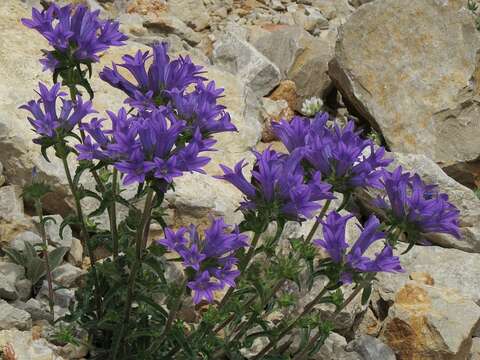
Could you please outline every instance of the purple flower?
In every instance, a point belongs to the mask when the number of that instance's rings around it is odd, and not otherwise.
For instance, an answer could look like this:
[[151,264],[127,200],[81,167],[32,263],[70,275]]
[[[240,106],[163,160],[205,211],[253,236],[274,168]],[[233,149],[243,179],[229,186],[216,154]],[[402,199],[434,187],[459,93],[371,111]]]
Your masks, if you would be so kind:
[[314,244],[324,248],[330,256],[333,262],[342,266],[341,279],[342,283],[351,283],[353,278],[353,273],[372,272],[402,272],[403,270],[400,264],[399,258],[393,255],[393,249],[387,244],[381,252],[376,254],[374,259],[364,256],[365,251],[375,242],[385,238],[385,234],[379,230],[380,226],[380,222],[375,216],[371,216],[366,222],[364,228],[360,227],[362,233],[347,254],[349,246],[345,239],[345,234],[346,224],[354,215],[342,216],[338,213],[334,211],[329,213],[325,222],[322,222],[323,226],[323,239],[314,240]]
[[[304,150],[305,158],[311,167],[320,172],[325,180],[333,185],[335,191],[342,192],[347,192],[356,187],[370,186],[378,188],[382,186],[379,181],[382,174],[381,170],[392,161],[384,158],[385,152],[383,148],[376,149],[372,141],[368,139],[361,139],[359,132],[354,131],[354,121],[349,121],[345,128],[340,128],[337,123],[331,128],[327,127],[328,113],[320,113],[312,120],[305,118],[296,117],[289,123],[285,121],[273,125],[274,131],[290,152],[300,149]],[[364,154],[368,149],[368,155]]]
[[221,164],[224,175],[216,177],[227,181],[236,187],[244,194],[246,199],[241,205],[242,211],[247,212],[256,211],[264,215],[269,213],[271,220],[281,217],[294,220],[299,220],[312,217],[314,212],[321,206],[315,201],[333,198],[329,185],[322,183],[318,173],[310,182],[305,182],[305,175],[300,163],[304,154],[299,150],[289,155],[282,155],[270,149],[267,149],[261,153],[254,152],[256,159],[252,172],[252,178],[249,182],[244,176],[242,170],[245,165],[243,160],[236,164],[233,170]]
[[[107,49],[111,46],[122,46],[127,37],[119,31],[119,23],[115,21],[99,19],[99,10],[95,11],[90,11],[86,6],[82,5],[73,6],[69,5],[60,8],[56,3],[52,3],[47,10],[40,11],[34,8],[32,10],[32,19],[22,19],[22,23],[26,26],[37,31],[47,39],[49,43],[55,50],[53,51],[44,51],[46,58],[41,60],[45,70],[54,70],[69,63],[68,59],[78,63],[90,63],[99,61],[99,54]],[[65,59],[65,63],[61,62]]]
[[223,289],[223,287],[220,283],[211,280],[211,277],[208,271],[204,271],[196,277],[194,281],[187,282],[188,287],[193,290],[193,302],[196,304],[200,303],[204,298],[208,303],[212,303],[214,299],[214,292]]
[[[167,104],[170,97],[170,93],[174,90],[182,92],[191,84],[195,84],[204,80],[200,75],[203,68],[192,63],[189,57],[180,57],[171,61],[167,53],[168,49],[167,43],[153,45],[153,56],[146,52],[138,51],[134,56],[126,55],[122,58],[124,62],[123,64],[112,64],[112,68],[105,67],[100,74],[101,78],[112,86],[121,90],[126,93],[129,98],[127,103],[140,109],[153,109],[158,106]],[[129,71],[135,79],[136,84],[132,83],[119,73],[117,66],[123,67]],[[146,70],[146,61],[153,57],[151,65]]]
[[[195,280],[188,283],[188,287],[194,291],[194,302],[198,303],[204,298],[209,302],[213,301],[213,292],[222,289],[226,286],[235,287],[235,278],[241,273],[234,266],[238,261],[234,254],[239,249],[248,246],[247,241],[247,236],[240,234],[237,226],[232,232],[222,218],[213,219],[211,226],[205,230],[203,240],[199,234],[197,228],[191,225],[189,229],[182,228],[175,232],[167,228],[165,231],[165,239],[158,240],[157,243],[164,246],[170,251],[176,251],[183,259],[183,267],[195,270]],[[185,236],[188,232],[189,238],[188,241]],[[219,280],[213,283],[212,279]]]
[[392,222],[399,225],[408,232],[412,232],[414,236],[418,233],[442,233],[449,234],[457,238],[461,237],[459,226],[459,210],[452,204],[448,200],[448,195],[437,191],[435,185],[426,185],[417,174],[413,175],[407,172],[404,173],[401,167],[397,167],[393,172],[385,171],[382,180],[388,198],[389,206],[385,198],[378,198],[375,204],[388,210]]
[[[55,84],[50,90],[46,85],[39,83],[39,90],[40,100],[30,100],[26,105],[19,106],[22,109],[28,110],[32,115],[32,117],[27,117],[34,130],[41,137],[33,141],[37,142],[44,138],[55,138],[59,130],[69,133],[84,117],[96,111],[92,109],[92,103],[89,101],[83,102],[81,96],[77,96],[76,102],[64,99],[65,93],[60,91],[60,83]],[[57,113],[57,99],[61,100],[62,104],[60,108],[60,113]]]

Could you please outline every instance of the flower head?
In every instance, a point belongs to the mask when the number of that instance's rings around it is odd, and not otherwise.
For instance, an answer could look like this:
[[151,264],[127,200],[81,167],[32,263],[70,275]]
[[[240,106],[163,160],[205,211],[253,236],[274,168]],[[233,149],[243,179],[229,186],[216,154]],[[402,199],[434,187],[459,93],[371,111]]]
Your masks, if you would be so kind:
[[236,164],[233,170],[221,164],[224,175],[216,177],[229,182],[240,190],[245,196],[245,200],[241,205],[242,212],[258,212],[270,214],[271,221],[280,217],[296,220],[312,217],[314,212],[321,206],[315,201],[334,198],[329,185],[322,183],[318,174],[309,183],[305,182],[305,175],[300,163],[303,155],[301,151],[296,151],[290,155],[283,155],[269,149],[267,149],[261,153],[254,152],[256,159],[252,172],[252,178],[250,182],[244,177],[242,169],[245,165],[243,160]]
[[[191,84],[195,84],[204,80],[200,75],[203,67],[193,64],[189,57],[179,57],[171,61],[168,55],[168,46],[166,42],[153,45],[153,55],[149,55],[148,51],[145,52],[139,51],[134,56],[126,55],[122,58],[125,63],[119,64],[112,64],[112,68],[105,67],[100,74],[101,78],[112,86],[121,90],[128,96],[127,103],[140,109],[153,109],[161,105],[166,105],[170,98],[170,93],[174,90],[182,92]],[[124,67],[135,79],[136,83],[132,83],[119,73],[118,67]],[[152,62],[146,70],[146,61],[152,57]]]
[[[176,232],[167,228],[165,231],[165,238],[157,241],[158,244],[165,246],[168,250],[177,252],[183,260],[183,266],[196,272],[192,276],[193,280],[186,285],[194,291],[194,302],[199,303],[203,298],[212,303],[214,291],[220,290],[227,286],[235,286],[235,278],[241,273],[234,266],[238,261],[233,254],[239,249],[247,246],[247,236],[240,234],[237,226],[231,231],[229,226],[224,222],[222,218],[213,219],[211,226],[205,230],[203,238],[199,235],[197,228],[192,225],[189,229],[185,228],[181,228]],[[186,236],[188,233],[188,240]]]
[[341,280],[345,283],[351,282],[355,273],[370,272],[403,272],[398,257],[394,256],[392,248],[388,245],[372,259],[364,255],[367,249],[375,242],[385,237],[383,232],[379,231],[380,223],[378,219],[374,216],[370,217],[365,224],[359,237],[347,253],[349,246],[345,238],[345,231],[347,222],[353,217],[352,215],[342,216],[338,213],[334,211],[329,213],[326,220],[322,222],[323,226],[323,239],[314,240],[314,244],[325,249],[330,256],[333,262],[342,266]]
[[393,172],[385,171],[382,178],[382,183],[386,192],[387,198],[380,198],[376,200],[376,204],[382,208],[386,209],[389,214],[391,222],[400,226],[409,233],[415,236],[419,233],[442,233],[449,234],[457,238],[461,236],[459,228],[459,210],[452,204],[448,200],[448,195],[437,191],[435,185],[428,185],[423,182],[417,174],[413,175],[407,172],[403,172],[402,167],[397,167]]
[[[66,94],[60,91],[60,83],[53,85],[50,89],[45,85],[39,82],[39,90],[40,100],[31,100],[26,104],[19,107],[29,111],[32,116],[27,118],[34,130],[39,136],[34,142],[40,142],[46,138],[54,139],[59,132],[68,133],[87,115],[95,112],[92,108],[92,104],[89,100],[84,102],[81,96],[77,96],[76,102],[65,99]],[[59,113],[57,109],[58,98],[62,102]]]
[[99,10],[95,11],[90,11],[86,6],[82,5],[73,6],[69,5],[61,7],[54,3],[52,3],[47,10],[40,11],[34,8],[32,10],[32,19],[22,19],[22,23],[26,26],[37,31],[47,39],[49,43],[54,49],[53,51],[44,51],[46,57],[40,61],[46,69],[54,71],[61,66],[61,62],[68,59],[80,63],[90,63],[99,61],[99,54],[107,49],[111,46],[121,46],[128,37],[119,31],[119,22],[108,20],[101,20],[99,17]]
[[[349,121],[342,129],[337,123],[331,128],[327,126],[328,114],[319,112],[313,120],[297,117],[290,122],[283,121],[273,125],[274,131],[290,152],[301,147],[304,151],[305,158],[311,168],[320,172],[325,180],[333,185],[335,192],[347,192],[356,187],[370,186],[380,188],[381,170],[392,161],[384,158],[385,152],[384,148],[375,148],[371,140],[361,138],[359,132],[355,131],[353,121]],[[364,153],[368,150],[368,154]]]

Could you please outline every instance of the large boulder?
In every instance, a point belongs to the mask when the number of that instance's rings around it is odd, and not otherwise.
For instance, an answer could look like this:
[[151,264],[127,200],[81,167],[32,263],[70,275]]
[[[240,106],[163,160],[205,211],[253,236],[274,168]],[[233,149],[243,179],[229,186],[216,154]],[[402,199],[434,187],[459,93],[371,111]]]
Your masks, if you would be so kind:
[[480,101],[478,83],[479,75],[477,53],[480,47],[480,40],[473,17],[467,10],[459,10],[458,1],[412,0],[399,1],[393,0],[383,0],[368,3],[360,7],[343,26],[335,49],[335,59],[329,64],[329,74],[352,107],[382,133],[393,151],[425,154],[443,167],[454,167],[459,175],[461,165],[478,159],[480,152]]

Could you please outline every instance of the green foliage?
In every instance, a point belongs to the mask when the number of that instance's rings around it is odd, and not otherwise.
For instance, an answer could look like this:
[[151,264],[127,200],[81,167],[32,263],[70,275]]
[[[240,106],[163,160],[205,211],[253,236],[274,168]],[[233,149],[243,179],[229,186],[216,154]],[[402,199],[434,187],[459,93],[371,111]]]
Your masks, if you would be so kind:
[[476,0],[468,0],[467,3],[467,9],[472,12],[472,13],[475,17],[475,22],[477,30],[480,31],[480,15],[478,12],[479,7]]
[[[26,271],[26,277],[31,281],[34,286],[46,275],[47,270],[45,260],[40,257],[37,251],[31,243],[25,241],[25,248],[23,252],[12,248],[7,248],[3,249],[12,262],[13,262],[24,267]],[[68,247],[58,247],[48,253],[48,259],[51,271],[62,264],[63,258],[68,251]]]

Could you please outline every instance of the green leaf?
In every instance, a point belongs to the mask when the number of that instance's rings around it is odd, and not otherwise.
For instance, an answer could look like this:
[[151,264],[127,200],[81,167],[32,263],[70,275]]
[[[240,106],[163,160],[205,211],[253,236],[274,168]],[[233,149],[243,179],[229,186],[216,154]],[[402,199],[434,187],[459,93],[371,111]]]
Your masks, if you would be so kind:
[[372,284],[370,283],[363,289],[361,301],[362,305],[366,305],[369,300],[370,296],[372,292]]
[[51,251],[48,255],[48,258],[51,271],[52,270],[59,266],[62,262],[64,257],[68,251],[70,249],[66,247],[58,247]]
[[26,267],[26,259],[24,255],[19,251],[13,248],[4,248],[2,249],[13,262],[19,265]]
[[37,284],[40,279],[46,274],[46,265],[44,261],[38,257],[34,257],[29,261],[26,273],[26,277],[31,280],[31,281],[33,285]]
[[66,227],[66,226],[73,225],[79,225],[80,223],[78,220],[77,216],[73,214],[71,214],[66,217],[65,218],[62,222],[59,229],[59,234],[62,240],[63,238],[63,232]]

